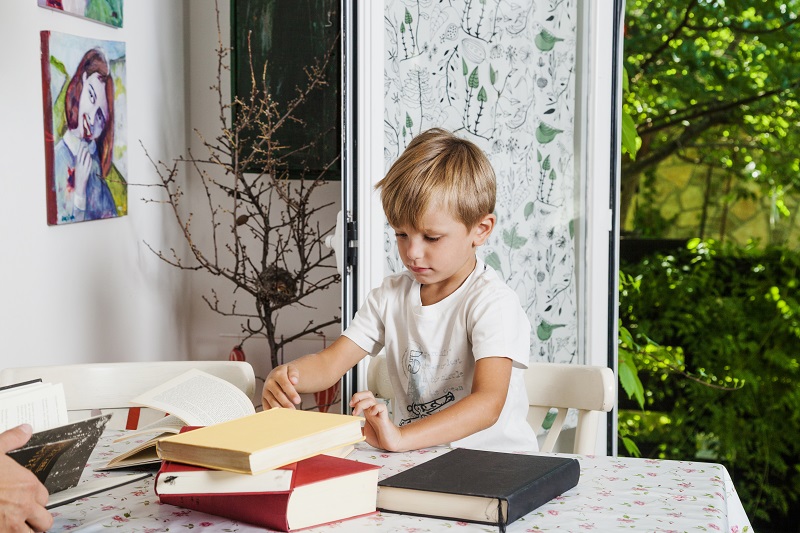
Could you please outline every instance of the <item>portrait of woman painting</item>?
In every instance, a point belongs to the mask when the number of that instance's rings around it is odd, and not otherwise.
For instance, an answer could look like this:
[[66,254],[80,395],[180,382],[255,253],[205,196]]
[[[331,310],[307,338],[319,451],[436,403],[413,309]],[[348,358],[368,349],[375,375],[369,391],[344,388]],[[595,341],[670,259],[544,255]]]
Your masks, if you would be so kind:
[[41,32],[47,198],[48,225],[57,225],[122,216],[127,214],[127,172],[125,46],[122,42],[96,40],[54,32]]
[[51,9],[91,20],[119,28],[123,25],[123,0],[37,0],[40,7]]

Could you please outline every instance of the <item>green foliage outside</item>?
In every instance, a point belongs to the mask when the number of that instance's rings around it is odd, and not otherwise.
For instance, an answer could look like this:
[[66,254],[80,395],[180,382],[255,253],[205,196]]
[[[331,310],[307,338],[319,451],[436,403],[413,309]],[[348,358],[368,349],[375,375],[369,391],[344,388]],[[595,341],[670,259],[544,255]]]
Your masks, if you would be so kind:
[[[686,178],[706,190],[706,201],[726,208],[741,198],[770,197],[775,219],[790,215],[784,199],[800,192],[800,159],[796,148],[800,143],[800,10],[800,0],[627,0],[624,45],[627,90],[624,97],[623,128],[623,153],[631,153],[626,148],[626,125],[635,124],[640,139],[635,158],[623,158],[620,215],[624,224],[634,220],[636,233],[649,230],[657,218],[657,213],[647,210],[646,199],[636,198],[647,179],[653,179],[658,167],[668,161],[693,164],[696,171]],[[702,222],[696,236],[716,236],[718,240],[726,240],[725,216]]]
[[[656,255],[621,267],[619,357],[621,454],[685,460],[708,460],[725,464],[756,531],[779,529],[800,517],[800,353],[799,252],[781,247],[781,232],[773,231],[767,241],[735,248],[696,238],[681,253]],[[788,200],[800,193],[800,46],[800,0],[627,0],[625,21],[620,214],[624,229],[638,236],[664,237],[673,222],[649,201],[648,193],[658,186],[661,167],[679,162],[693,169],[682,178],[705,191],[703,215],[695,233],[687,238],[715,236],[718,242],[731,240],[725,214],[740,199],[770,198],[771,212],[763,214],[773,228],[792,217]]]
[[[760,250],[755,246],[735,248],[697,239],[690,241],[686,249],[672,255],[655,255],[638,263],[623,265],[620,280],[620,381],[620,436],[639,447],[642,456],[686,460],[708,460],[726,465],[753,525],[773,522],[798,511],[800,492],[800,304],[800,252],[774,248]],[[629,455],[637,454],[635,448],[624,447]]]

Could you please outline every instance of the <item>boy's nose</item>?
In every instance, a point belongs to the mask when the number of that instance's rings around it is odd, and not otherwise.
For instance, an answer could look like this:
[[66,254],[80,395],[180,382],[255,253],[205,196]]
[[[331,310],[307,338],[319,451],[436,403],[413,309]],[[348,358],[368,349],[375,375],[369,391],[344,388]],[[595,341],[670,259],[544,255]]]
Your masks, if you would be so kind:
[[410,259],[420,259],[423,255],[423,248],[422,243],[412,239],[409,243],[407,249],[407,254]]

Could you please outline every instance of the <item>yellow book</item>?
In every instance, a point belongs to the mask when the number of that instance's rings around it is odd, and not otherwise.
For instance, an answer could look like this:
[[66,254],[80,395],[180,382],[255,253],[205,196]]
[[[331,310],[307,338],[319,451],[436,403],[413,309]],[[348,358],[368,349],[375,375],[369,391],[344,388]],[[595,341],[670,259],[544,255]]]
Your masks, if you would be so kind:
[[365,440],[361,429],[363,418],[356,416],[289,409],[276,408],[161,439],[157,442],[157,453],[161,459],[222,470],[255,474]]

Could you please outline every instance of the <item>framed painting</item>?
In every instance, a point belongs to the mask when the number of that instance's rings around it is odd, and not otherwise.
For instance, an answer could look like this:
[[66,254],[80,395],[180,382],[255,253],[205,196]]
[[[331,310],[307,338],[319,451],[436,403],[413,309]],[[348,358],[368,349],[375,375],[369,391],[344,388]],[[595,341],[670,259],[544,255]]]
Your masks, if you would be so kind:
[[[305,170],[311,178],[329,163],[337,158],[341,150],[341,96],[339,35],[341,30],[339,0],[231,0],[232,95],[245,101],[249,98],[252,85],[251,74],[251,62],[259,88],[266,64],[265,78],[266,88],[277,105],[278,113],[284,113],[288,105],[308,83],[306,68],[323,60],[332,49],[334,53],[325,71],[326,86],[313,92],[293,113],[294,120],[286,122],[276,133],[277,140],[285,147],[279,155],[285,160],[291,177],[299,177]],[[340,168],[337,164],[333,172],[325,172],[332,179],[340,179]],[[254,136],[251,131],[248,135],[251,143]]]
[[48,225],[56,225],[127,215],[126,55],[124,43],[85,38],[56,32],[41,31],[41,45]]
[[51,9],[119,28],[123,26],[123,4],[124,0],[37,0],[40,7]]

